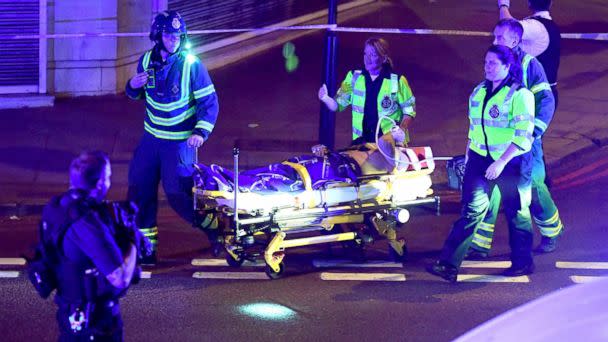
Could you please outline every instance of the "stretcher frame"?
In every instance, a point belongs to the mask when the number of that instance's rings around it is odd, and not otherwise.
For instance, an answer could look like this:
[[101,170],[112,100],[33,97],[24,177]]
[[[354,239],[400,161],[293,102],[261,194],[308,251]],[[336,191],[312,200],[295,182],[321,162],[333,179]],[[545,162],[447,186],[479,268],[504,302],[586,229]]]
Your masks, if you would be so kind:
[[[407,252],[404,239],[397,239],[397,213],[402,210],[409,216],[408,208],[431,204],[435,206],[436,215],[440,215],[440,198],[434,195],[431,188],[427,189],[426,197],[400,201],[393,198],[382,200],[375,199],[362,201],[358,200],[340,205],[305,208],[284,208],[262,213],[246,212],[239,210],[235,213],[234,208],[239,208],[239,191],[224,192],[200,189],[194,187],[195,216],[204,217],[210,213],[217,216],[228,265],[239,268],[245,260],[255,261],[262,256],[265,263],[265,272],[271,280],[283,277],[285,250],[291,248],[338,242],[348,243],[362,254],[365,243],[372,242],[371,235],[376,235],[387,239],[390,247],[389,251],[396,260],[403,261]],[[422,174],[429,174],[434,170],[426,171],[409,171],[405,174],[382,174],[361,176],[353,186],[359,187],[370,181],[399,177],[416,177]],[[235,147],[233,151],[235,188],[238,189],[238,163],[239,151]],[[218,206],[216,199],[233,196],[233,206]],[[287,239],[288,235],[296,235],[307,234],[311,232],[322,232],[317,236],[306,236]],[[335,225],[350,227],[348,232],[334,232]]]

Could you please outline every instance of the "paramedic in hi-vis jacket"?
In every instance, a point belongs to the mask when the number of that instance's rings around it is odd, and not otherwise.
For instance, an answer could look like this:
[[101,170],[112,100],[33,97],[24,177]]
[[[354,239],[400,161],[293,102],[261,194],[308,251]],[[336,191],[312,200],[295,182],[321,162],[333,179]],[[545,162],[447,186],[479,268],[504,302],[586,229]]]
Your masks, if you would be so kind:
[[415,108],[415,100],[407,80],[404,76],[400,76],[393,71],[393,63],[389,56],[388,43],[382,38],[370,38],[365,42],[364,53],[364,70],[353,70],[348,73],[337,92],[335,99],[329,96],[326,85],[324,83],[317,94],[319,98],[331,111],[341,111],[350,105],[352,106],[352,145],[375,143],[377,138],[376,133],[378,122],[383,117],[389,117],[396,125],[389,120],[381,120],[379,135],[391,133],[396,142],[406,145],[409,141],[408,129],[416,115]]
[[469,126],[466,166],[463,180],[461,217],[455,222],[444,244],[439,260],[427,268],[430,273],[452,282],[456,282],[459,269],[465,254],[470,246],[475,228],[482,220],[487,211],[489,203],[489,196],[494,186],[498,187],[501,193],[509,229],[509,241],[511,249],[512,266],[502,273],[506,276],[516,276],[533,273],[532,244],[533,236],[529,206],[531,198],[531,170],[530,151],[533,140],[534,120],[534,95],[519,83],[521,79],[521,71],[519,63],[510,48],[493,44],[486,52],[484,70],[486,79],[474,89],[469,99]]

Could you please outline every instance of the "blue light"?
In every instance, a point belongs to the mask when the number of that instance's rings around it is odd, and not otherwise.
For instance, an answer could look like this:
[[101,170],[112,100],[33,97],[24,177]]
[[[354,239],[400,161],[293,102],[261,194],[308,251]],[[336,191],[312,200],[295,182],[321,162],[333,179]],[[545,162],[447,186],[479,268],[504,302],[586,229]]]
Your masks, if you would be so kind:
[[188,55],[187,53],[186,58],[189,63],[194,63],[196,60],[197,59],[195,55],[189,54]]
[[285,306],[279,304],[269,303],[254,303],[239,306],[238,310],[242,313],[255,318],[267,320],[272,320],[279,321],[292,319],[296,317],[296,312]]
[[189,41],[187,42],[186,42],[184,46],[186,50],[187,48],[187,50],[191,49],[192,45]]

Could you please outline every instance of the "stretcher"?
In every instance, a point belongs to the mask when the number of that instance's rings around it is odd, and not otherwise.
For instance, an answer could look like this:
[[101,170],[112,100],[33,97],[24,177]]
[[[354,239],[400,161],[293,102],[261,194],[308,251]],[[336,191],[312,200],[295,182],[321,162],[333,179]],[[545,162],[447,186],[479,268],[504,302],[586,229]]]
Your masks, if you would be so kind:
[[390,146],[393,152],[388,160],[378,153],[376,144],[368,144],[366,151],[353,150],[336,153],[316,150],[313,156],[300,157],[252,171],[238,172],[238,149],[234,151],[235,167],[233,172],[216,165],[196,164],[194,195],[195,222],[204,228],[217,229],[226,252],[226,258],[229,265],[238,267],[246,260],[253,261],[262,257],[266,265],[265,272],[272,280],[281,277],[284,271],[283,261],[287,249],[327,243],[342,242],[362,253],[364,245],[376,237],[387,238],[390,247],[389,251],[395,259],[400,260],[406,255],[405,240],[397,238],[397,227],[409,220],[409,207],[433,204],[438,215],[440,198],[433,195],[431,175],[435,168],[431,147],[419,147],[409,148]]

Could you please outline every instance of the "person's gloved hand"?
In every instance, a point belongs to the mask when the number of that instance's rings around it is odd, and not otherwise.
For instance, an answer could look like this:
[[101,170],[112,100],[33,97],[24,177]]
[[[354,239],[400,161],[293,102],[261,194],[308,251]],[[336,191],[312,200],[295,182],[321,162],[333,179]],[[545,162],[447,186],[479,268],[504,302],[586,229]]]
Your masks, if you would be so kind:
[[201,147],[205,141],[205,139],[201,136],[196,134],[192,134],[188,139],[187,141],[187,145],[188,147],[197,148]]
[[510,0],[498,0],[498,8],[501,8],[501,6],[506,6],[508,9],[510,6]]
[[391,135],[395,141],[396,144],[403,144],[405,139],[405,132],[398,126],[396,125],[391,128]]
[[328,149],[325,145],[321,144],[317,144],[319,145],[314,145],[312,148],[312,152],[315,156],[319,157],[323,157],[329,153]]

